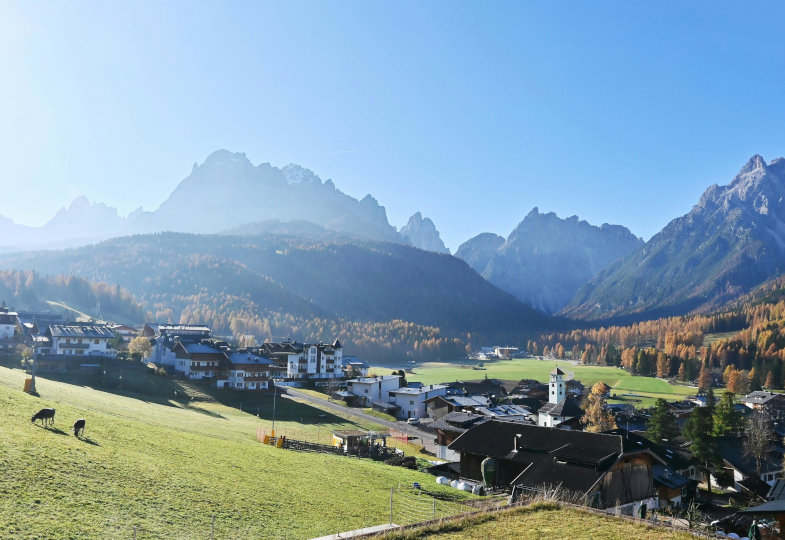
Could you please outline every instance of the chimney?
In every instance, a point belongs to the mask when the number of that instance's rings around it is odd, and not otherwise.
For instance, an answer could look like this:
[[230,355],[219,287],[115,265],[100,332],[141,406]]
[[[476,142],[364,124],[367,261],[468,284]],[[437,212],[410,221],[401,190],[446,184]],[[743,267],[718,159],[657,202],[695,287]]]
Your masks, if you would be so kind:
[[514,438],[514,451],[516,451],[516,452],[520,449],[520,445],[519,443],[521,436],[521,434],[516,434]]

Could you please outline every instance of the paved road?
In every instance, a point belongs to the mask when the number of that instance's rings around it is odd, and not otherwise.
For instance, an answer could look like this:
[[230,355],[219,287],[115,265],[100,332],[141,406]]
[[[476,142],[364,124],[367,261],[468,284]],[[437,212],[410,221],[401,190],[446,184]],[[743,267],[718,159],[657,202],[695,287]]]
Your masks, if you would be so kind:
[[288,396],[317,404],[334,410],[344,416],[349,415],[356,417],[368,422],[382,425],[391,429],[403,432],[407,434],[411,437],[415,437],[419,440],[413,441],[418,444],[422,444],[427,451],[436,455],[435,434],[418,428],[407,423],[398,421],[394,422],[378,418],[355,408],[347,407],[331,401],[312,396],[289,387],[280,387]]

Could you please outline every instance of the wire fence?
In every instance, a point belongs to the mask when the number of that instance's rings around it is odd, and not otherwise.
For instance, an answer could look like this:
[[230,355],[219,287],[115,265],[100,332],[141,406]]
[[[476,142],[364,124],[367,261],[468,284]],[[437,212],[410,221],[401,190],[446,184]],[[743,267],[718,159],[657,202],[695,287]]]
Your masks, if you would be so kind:
[[390,495],[390,524],[405,525],[427,521],[440,519],[478,512],[498,509],[509,504],[509,498],[506,494],[486,497],[466,499],[458,495],[453,496],[441,493],[431,492],[416,486],[410,487],[403,487],[391,488]]

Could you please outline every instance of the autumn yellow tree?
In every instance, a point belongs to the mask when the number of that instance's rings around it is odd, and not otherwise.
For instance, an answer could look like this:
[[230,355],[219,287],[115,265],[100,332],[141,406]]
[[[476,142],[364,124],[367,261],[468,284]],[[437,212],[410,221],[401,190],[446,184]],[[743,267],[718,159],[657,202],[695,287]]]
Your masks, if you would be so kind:
[[586,431],[591,432],[602,432],[613,429],[617,427],[614,416],[608,408],[604,397],[609,387],[601,381],[594,384],[584,404],[584,415],[581,421],[586,427]]
[[711,387],[712,381],[712,377],[707,365],[703,363],[699,375],[698,385],[700,390],[706,391]]
[[772,371],[770,370],[767,375],[764,385],[764,388],[771,390],[773,388],[774,384],[774,376]]

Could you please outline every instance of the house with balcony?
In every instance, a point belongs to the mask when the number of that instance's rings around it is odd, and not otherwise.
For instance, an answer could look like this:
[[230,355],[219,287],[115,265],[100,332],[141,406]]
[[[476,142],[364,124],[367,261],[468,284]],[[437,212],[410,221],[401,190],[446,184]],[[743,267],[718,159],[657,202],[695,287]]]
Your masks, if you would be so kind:
[[390,392],[399,389],[402,383],[402,378],[397,375],[384,375],[386,376],[368,377],[364,377],[353,379],[347,381],[347,391],[358,397],[358,401],[361,406],[369,407],[376,403],[388,403],[390,398]]
[[228,356],[224,349],[209,341],[197,342],[188,342],[178,341],[173,349],[176,358],[175,371],[182,373],[185,377],[193,380],[212,379],[218,379],[227,368]]
[[427,417],[427,411],[426,402],[430,399],[435,397],[447,395],[447,385],[435,384],[418,387],[408,387],[395,389],[389,392],[389,403],[397,407],[396,417],[400,419],[419,418],[423,418]]
[[17,313],[10,310],[3,305],[0,309],[0,339],[8,340],[14,337],[18,322]]
[[311,344],[288,341],[261,344],[256,350],[259,354],[269,358],[274,361],[274,374],[276,378],[292,380],[303,379],[317,380],[321,379],[342,378],[344,374],[344,367],[341,342],[337,339],[331,344],[326,344],[322,342]]
[[40,355],[52,355],[116,357],[116,352],[107,343],[115,336],[106,324],[80,323],[74,323],[53,324],[48,326],[39,339],[35,340],[36,353]]
[[217,387],[222,388],[251,391],[268,389],[274,365],[273,360],[246,350],[229,353],[228,360],[227,378],[217,381]]

